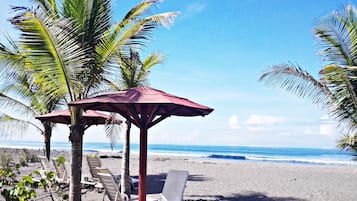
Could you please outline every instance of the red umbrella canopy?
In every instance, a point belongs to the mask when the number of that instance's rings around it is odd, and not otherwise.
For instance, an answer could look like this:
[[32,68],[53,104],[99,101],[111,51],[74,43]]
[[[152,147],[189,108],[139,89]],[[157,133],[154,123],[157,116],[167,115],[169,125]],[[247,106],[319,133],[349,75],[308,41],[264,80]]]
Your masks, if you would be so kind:
[[[172,115],[179,116],[204,116],[209,114],[213,109],[188,100],[188,99],[172,95],[159,90],[147,87],[136,87],[130,89],[107,94],[88,99],[84,99],[74,102],[69,103],[69,105],[73,105],[86,110],[88,109],[106,111],[115,112],[120,114],[127,118],[131,117],[130,119],[134,120],[133,124],[138,124],[140,123],[135,121],[137,113],[141,115],[147,112],[149,116],[163,116],[167,117]],[[140,127],[142,126],[138,125],[136,126]]]
[[213,111],[213,109],[199,104],[182,97],[175,96],[159,90],[147,87],[137,87],[129,89],[82,100],[69,103],[70,106],[75,106],[82,109],[89,110],[99,110],[119,113],[120,114],[140,128],[140,149],[139,158],[140,162],[139,166],[139,201],[146,201],[146,187],[147,155],[147,130],[154,125],[166,118],[172,115],[179,116],[203,116],[207,115]]
[[[71,115],[69,109],[65,110],[55,111],[47,114],[41,115],[36,116],[35,118],[40,120],[43,121],[49,121],[55,123],[70,124],[71,122]],[[91,110],[88,110],[83,113],[83,118],[84,124],[88,126],[102,124],[106,124],[106,122],[112,120],[112,117],[103,113]],[[114,123],[119,124],[123,121],[118,119],[114,119]]]

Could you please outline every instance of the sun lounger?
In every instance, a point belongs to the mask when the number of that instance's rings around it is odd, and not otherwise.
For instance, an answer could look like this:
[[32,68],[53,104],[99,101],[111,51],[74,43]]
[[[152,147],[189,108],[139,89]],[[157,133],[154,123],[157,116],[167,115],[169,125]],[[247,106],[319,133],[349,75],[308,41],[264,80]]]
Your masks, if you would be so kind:
[[186,184],[188,177],[188,173],[187,171],[175,170],[170,170],[167,175],[163,188],[162,192],[159,197],[147,196],[147,199],[152,201],[156,200],[171,201],[182,201]]
[[98,171],[98,175],[101,182],[104,188],[105,193],[104,191],[103,201],[106,195],[108,197],[110,201],[117,201],[128,200],[130,199],[126,196],[121,194],[120,192],[120,188],[114,177],[108,169],[101,169]]
[[[40,197],[36,198],[36,200],[48,200],[48,197],[51,197],[51,200],[56,201],[60,201],[62,200],[59,195],[56,188],[52,183],[46,183],[46,188],[48,192],[48,193]],[[41,166],[41,170],[43,171],[40,171],[42,179],[43,178],[45,178],[47,173],[51,172],[52,171],[50,165],[49,161],[48,161],[47,157],[43,156],[38,156],[38,157],[40,160]],[[37,181],[36,177],[34,180],[38,182],[40,182],[40,179]]]
[[[91,178],[86,178],[86,180],[94,182],[98,182],[99,180],[98,171],[103,171],[103,169],[101,166],[101,162],[100,158],[97,157],[97,155],[92,156],[88,155],[86,156],[90,174],[91,172]],[[137,190],[138,188],[138,179],[133,177],[131,177],[131,180],[132,190]],[[114,179],[115,179],[116,183],[120,183],[120,179],[121,179],[120,175],[113,175]],[[100,186],[99,182],[98,185]]]
[[51,171],[50,164],[47,158],[48,157],[42,156],[38,156],[38,157],[40,161],[42,170],[45,172],[49,172]]
[[101,168],[101,162],[100,160],[96,155],[94,156],[87,155],[86,157],[90,173],[92,178],[88,178],[88,180],[90,180],[99,181],[99,177],[97,173],[98,173],[98,168]]
[[53,164],[56,170],[56,175],[55,180],[60,184],[62,184],[69,185],[70,179],[67,173],[66,169],[65,164],[61,164],[57,162],[57,159],[52,159]]

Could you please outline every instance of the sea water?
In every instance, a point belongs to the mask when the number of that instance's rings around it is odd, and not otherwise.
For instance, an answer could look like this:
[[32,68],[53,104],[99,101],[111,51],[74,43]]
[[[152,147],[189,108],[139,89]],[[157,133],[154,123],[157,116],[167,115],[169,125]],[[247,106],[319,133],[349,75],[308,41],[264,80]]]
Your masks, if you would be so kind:
[[[218,159],[225,160],[258,161],[281,163],[292,163],[338,165],[357,165],[357,162],[353,160],[354,158],[353,153],[348,152],[335,149],[307,148],[294,148],[272,147],[242,146],[212,146],[174,145],[152,144],[148,144],[148,154],[172,155]],[[120,152],[122,149],[122,144],[116,145],[112,151],[111,147],[109,143],[102,142],[100,143],[84,143],[83,148],[83,152],[106,152],[111,151]],[[38,149],[43,149],[45,145],[41,142],[19,141],[4,141],[0,143],[0,147]],[[51,142],[51,149],[64,150],[70,150],[71,147],[69,142]],[[138,153],[139,151],[139,144],[131,144],[131,152]]]

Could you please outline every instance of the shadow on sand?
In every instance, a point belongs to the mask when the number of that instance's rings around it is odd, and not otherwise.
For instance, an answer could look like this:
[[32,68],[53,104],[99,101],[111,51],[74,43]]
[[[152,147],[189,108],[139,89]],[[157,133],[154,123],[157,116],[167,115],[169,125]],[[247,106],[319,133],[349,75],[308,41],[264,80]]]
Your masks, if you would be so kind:
[[257,192],[251,192],[247,194],[235,194],[230,197],[222,197],[218,200],[233,201],[237,201],[235,200],[244,201],[306,201],[308,200],[298,198],[290,197],[270,197],[263,193]]
[[187,199],[184,200],[187,201],[214,201],[306,201],[308,200],[291,197],[270,197],[264,194],[264,193],[255,192],[251,192],[247,194],[235,194],[231,196],[227,196],[227,197],[219,195],[213,196],[215,195],[206,196],[208,195],[189,195]]
[[[263,193],[259,192],[249,192],[244,194],[233,194],[232,196],[212,195],[189,195],[185,196],[185,201],[203,201],[207,200],[211,201],[215,200],[220,201],[306,201],[308,200],[298,198],[290,197],[270,197]],[[164,185],[167,174],[160,174],[156,175],[147,175],[147,194],[156,194],[161,193]],[[202,175],[189,175],[188,181],[204,181],[211,179]],[[137,192],[133,193],[137,195]]]

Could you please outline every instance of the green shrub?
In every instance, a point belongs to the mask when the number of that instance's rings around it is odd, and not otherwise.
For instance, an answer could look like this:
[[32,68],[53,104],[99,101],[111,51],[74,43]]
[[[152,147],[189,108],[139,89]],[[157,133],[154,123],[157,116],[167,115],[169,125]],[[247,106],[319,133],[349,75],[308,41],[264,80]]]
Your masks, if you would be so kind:
[[[9,165],[8,168],[0,168],[0,189],[4,185],[11,186],[11,188],[2,189],[1,194],[6,201],[23,201],[34,200],[36,197],[36,189],[41,188],[45,189],[43,191],[49,192],[53,195],[51,191],[47,188],[53,188],[59,195],[61,200],[68,200],[68,193],[62,189],[59,183],[55,179],[55,172],[45,172],[42,170],[36,170],[30,175],[25,176],[17,183],[15,179],[17,174],[13,172],[14,169],[18,170],[20,166],[18,163],[14,166]],[[57,158],[57,163],[64,163],[65,159],[62,155]],[[32,175],[36,175],[37,177],[42,178],[38,181],[34,181]],[[9,161],[8,154],[4,158],[4,164],[8,164],[7,161]]]
[[29,164],[27,163],[39,162],[39,159],[36,154],[33,153],[26,149],[23,149],[21,153],[19,161],[22,166],[26,166]]
[[14,161],[12,155],[8,153],[3,153],[1,154],[0,155],[0,166],[3,168],[7,169],[13,167]]

